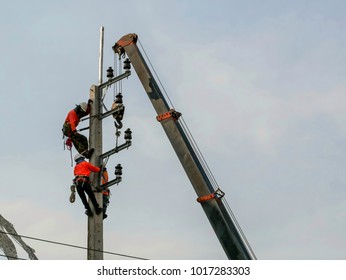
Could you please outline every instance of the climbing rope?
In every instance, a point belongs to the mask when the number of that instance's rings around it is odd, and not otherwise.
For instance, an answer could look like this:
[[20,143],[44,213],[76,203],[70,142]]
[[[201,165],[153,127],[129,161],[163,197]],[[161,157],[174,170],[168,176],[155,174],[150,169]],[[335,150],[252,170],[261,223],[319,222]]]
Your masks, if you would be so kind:
[[63,134],[63,140],[64,150],[67,149],[70,153],[71,166],[73,166],[72,148],[72,139],[69,137],[67,137],[66,141],[65,138],[66,138]]

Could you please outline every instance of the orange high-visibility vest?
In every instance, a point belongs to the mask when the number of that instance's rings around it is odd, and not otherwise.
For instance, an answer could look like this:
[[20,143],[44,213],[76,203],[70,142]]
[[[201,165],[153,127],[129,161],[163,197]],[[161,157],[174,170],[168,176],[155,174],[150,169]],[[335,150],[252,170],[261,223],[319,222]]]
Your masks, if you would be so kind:
[[[105,169],[103,172],[102,179],[101,183],[103,184],[107,183],[109,179],[107,170]],[[104,190],[103,193],[103,194],[108,196],[110,193],[109,189],[108,188]]]
[[65,123],[69,123],[71,128],[71,130],[72,132],[76,130],[76,128],[78,125],[80,121],[79,117],[78,117],[76,112],[74,109],[70,111],[69,112],[65,120]]
[[85,176],[89,177],[91,172],[99,172],[100,170],[100,168],[93,165],[86,161],[83,161],[79,163],[74,167],[74,175],[77,176]]
[[103,184],[107,183],[109,179],[107,170],[104,170],[102,176],[101,175],[102,179],[101,184]]
[[77,127],[79,123],[81,118],[82,118],[90,113],[91,109],[90,105],[88,104],[86,112],[80,112],[79,117],[76,111],[76,109],[72,109],[71,112],[70,110],[65,120],[65,123],[69,123],[71,128],[71,130],[72,132],[76,130],[76,126]]

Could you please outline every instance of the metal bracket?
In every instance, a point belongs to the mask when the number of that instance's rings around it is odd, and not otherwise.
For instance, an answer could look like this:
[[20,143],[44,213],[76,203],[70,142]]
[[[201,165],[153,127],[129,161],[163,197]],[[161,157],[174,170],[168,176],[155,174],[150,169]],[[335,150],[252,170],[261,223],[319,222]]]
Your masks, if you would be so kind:
[[161,122],[161,121],[171,118],[175,120],[179,120],[178,119],[182,114],[176,111],[174,110],[176,109],[172,109],[167,112],[163,114],[159,115],[156,117],[157,121]]
[[100,156],[101,160],[103,160],[103,159],[112,155],[119,152],[120,151],[131,146],[132,142],[130,141],[129,141],[125,143],[119,146],[118,146],[111,150],[105,153]]
[[102,119],[109,116],[110,115],[111,115],[123,109],[124,105],[122,105],[114,109],[110,110],[109,111],[102,114],[101,114],[100,118]]
[[197,198],[197,202],[201,203],[207,201],[211,199],[218,198],[216,199],[221,199],[225,194],[222,190],[218,189],[213,193],[208,195],[202,196]]
[[85,127],[78,130],[78,132],[89,129],[91,127],[87,126],[89,127]]
[[126,78],[131,75],[131,72],[130,71],[126,71],[126,72],[118,76],[108,80],[109,81],[105,82],[98,86],[101,91],[102,89],[107,87],[114,83],[119,81],[125,78]]
[[123,178],[120,177],[116,178],[106,183],[101,185],[99,188],[100,191],[102,191],[115,184],[119,184],[122,180],[122,179]]

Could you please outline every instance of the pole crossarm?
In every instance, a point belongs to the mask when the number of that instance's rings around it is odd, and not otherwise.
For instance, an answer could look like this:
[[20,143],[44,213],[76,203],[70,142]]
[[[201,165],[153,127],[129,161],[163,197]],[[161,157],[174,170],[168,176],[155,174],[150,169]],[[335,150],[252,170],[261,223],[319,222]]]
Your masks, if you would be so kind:
[[126,78],[131,75],[131,70],[130,72],[129,70],[124,73],[118,76],[108,80],[108,81],[103,83],[99,85],[99,87],[101,91],[105,88],[125,78]]
[[117,184],[121,182],[123,180],[121,179],[123,178],[120,177],[116,178],[106,183],[101,185],[100,188],[102,190],[104,190],[109,187],[115,184]]
[[123,105],[121,106],[116,108],[108,111],[105,113],[101,114],[100,118],[102,119],[107,117],[113,114],[118,112],[119,111],[123,110],[124,106]]
[[90,126],[89,126],[82,128],[77,131],[82,131],[86,130],[90,128]]
[[131,146],[132,142],[130,141],[127,142],[121,145],[116,147],[113,149],[105,153],[100,156],[101,160],[102,160],[126,148],[129,148]]

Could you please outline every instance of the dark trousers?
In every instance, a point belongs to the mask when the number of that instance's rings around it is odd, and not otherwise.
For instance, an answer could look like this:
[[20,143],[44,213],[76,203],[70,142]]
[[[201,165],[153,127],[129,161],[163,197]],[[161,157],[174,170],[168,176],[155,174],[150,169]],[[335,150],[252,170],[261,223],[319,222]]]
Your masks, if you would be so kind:
[[83,154],[88,150],[88,141],[87,137],[83,135],[78,133],[73,133],[75,134],[71,134],[70,138],[74,146],[78,152],[78,153]]
[[67,137],[70,137],[72,142],[78,153],[82,154],[88,150],[88,141],[87,137],[79,133],[72,133],[70,125],[67,123],[65,123],[62,130],[64,135]]
[[107,208],[109,204],[110,198],[109,200],[109,195],[107,195],[103,194],[103,214],[106,214]]
[[83,180],[79,180],[76,182],[77,190],[77,191],[80,197],[85,208],[85,209],[90,210],[91,210],[86,197],[85,193],[87,194],[91,201],[95,209],[99,209],[99,205],[96,199],[91,187],[89,183]]

